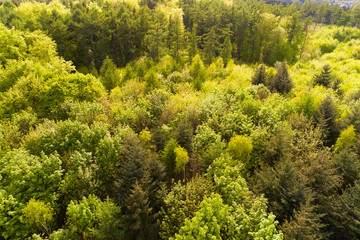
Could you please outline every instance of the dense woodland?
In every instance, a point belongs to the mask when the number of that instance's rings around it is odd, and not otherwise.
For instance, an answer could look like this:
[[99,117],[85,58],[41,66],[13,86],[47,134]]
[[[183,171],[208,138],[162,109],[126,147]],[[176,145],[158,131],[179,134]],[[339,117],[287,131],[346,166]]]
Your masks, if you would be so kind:
[[257,239],[331,239],[352,240],[360,237],[360,6],[347,9],[327,3],[310,2],[286,4],[253,0],[162,0],[93,0],[50,0],[46,2],[28,1],[2,1],[0,7],[0,239],[49,239],[53,240],[84,239],[173,239]]

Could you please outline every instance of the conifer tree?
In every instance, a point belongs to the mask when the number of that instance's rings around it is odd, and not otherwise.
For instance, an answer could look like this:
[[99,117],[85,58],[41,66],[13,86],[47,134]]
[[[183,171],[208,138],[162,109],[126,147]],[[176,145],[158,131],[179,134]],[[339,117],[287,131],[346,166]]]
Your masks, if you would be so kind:
[[336,143],[336,141],[339,135],[339,130],[336,121],[337,116],[336,115],[336,109],[331,98],[328,95],[322,102],[320,106],[318,111],[315,113],[315,117],[317,124],[317,126],[321,129],[324,142],[325,146],[331,146]]
[[212,27],[210,31],[204,35],[204,45],[203,50],[205,58],[205,62],[208,64],[210,64],[216,56],[219,47],[218,46],[218,35],[216,32],[216,26]]
[[232,46],[230,38],[230,36],[226,36],[223,46],[222,50],[221,55],[224,61],[225,67],[230,60],[231,60],[232,56]]
[[170,16],[169,23],[168,39],[170,55],[178,62],[180,61],[180,52],[183,46],[184,28],[182,19],[179,14],[174,14],[174,16]]
[[136,240],[155,239],[155,234],[154,230],[153,221],[154,215],[149,203],[148,197],[146,193],[140,184],[136,182],[133,189],[131,195],[124,201],[125,209],[123,215],[123,219],[125,234],[125,239]]
[[266,85],[266,71],[264,65],[261,64],[256,70],[252,78],[252,84],[257,85],[262,84]]
[[272,90],[275,92],[281,93],[281,94],[285,95],[290,92],[293,86],[292,79],[290,78],[286,64],[286,62],[277,62],[275,65],[277,72],[274,78],[272,85]]
[[332,78],[331,73],[331,66],[329,64],[325,64],[327,65],[324,65],[320,74],[315,75],[314,79],[314,83],[317,84],[321,85],[325,87],[329,87]]
[[100,69],[100,79],[102,83],[108,91],[109,91],[115,87],[119,80],[119,78],[117,74],[116,67],[112,60],[107,56],[103,63],[102,67]]
[[196,54],[198,54],[197,42],[197,38],[198,38],[196,35],[197,28],[197,24],[194,24],[190,33],[188,33],[188,39],[189,39],[187,51],[188,53],[188,57],[191,64],[193,58],[194,58]]

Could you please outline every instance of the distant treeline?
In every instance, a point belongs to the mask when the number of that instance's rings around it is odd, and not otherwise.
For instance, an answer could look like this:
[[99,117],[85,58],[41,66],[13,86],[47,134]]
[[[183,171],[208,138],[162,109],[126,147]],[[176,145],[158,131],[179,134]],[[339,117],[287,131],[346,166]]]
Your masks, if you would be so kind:
[[0,19],[7,27],[15,27],[20,30],[42,30],[56,41],[58,53],[67,60],[73,61],[76,67],[83,72],[94,72],[98,71],[107,55],[118,67],[122,67],[131,61],[141,56],[147,55],[157,61],[167,53],[176,59],[179,63],[188,62],[199,52],[207,64],[211,62],[220,55],[226,63],[232,57],[239,62],[246,63],[262,62],[269,65],[273,65],[277,61],[287,60],[290,64],[294,62],[300,54],[302,46],[311,25],[315,28],[319,23],[326,24],[335,24],[341,26],[351,25],[357,26],[360,20],[360,8],[356,7],[347,11],[337,5],[307,1],[302,4],[296,2],[288,5],[278,4],[269,4],[263,1],[250,0],[242,1],[204,0],[200,1],[188,0],[181,0],[175,3],[153,0],[143,0],[139,2],[123,1],[114,1],[62,0],[64,1],[30,2],[15,2],[7,1],[3,2],[0,8]]

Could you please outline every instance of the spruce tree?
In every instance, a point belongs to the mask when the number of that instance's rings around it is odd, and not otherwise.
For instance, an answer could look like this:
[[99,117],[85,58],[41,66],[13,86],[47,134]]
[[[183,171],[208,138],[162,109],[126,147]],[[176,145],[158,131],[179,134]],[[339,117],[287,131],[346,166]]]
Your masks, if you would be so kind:
[[252,84],[255,85],[263,84],[266,85],[266,71],[264,65],[260,64],[262,65],[259,65],[254,74],[252,78]]
[[333,103],[331,98],[328,96],[322,102],[320,106],[318,111],[315,113],[315,117],[317,125],[321,130],[324,143],[327,146],[331,146],[336,143],[337,137],[338,139],[339,133],[338,126],[336,122],[336,109]]
[[277,72],[274,78],[272,85],[272,91],[280,93],[284,95],[290,92],[293,87],[292,79],[290,78],[286,64],[286,62],[277,62],[275,65]]
[[136,240],[155,239],[155,235],[153,223],[154,214],[150,206],[147,194],[143,189],[141,185],[136,182],[132,191],[129,197],[125,200],[124,207],[123,219],[125,234],[125,239]]
[[331,73],[331,66],[329,64],[325,64],[327,65],[324,65],[320,74],[315,75],[314,79],[314,83],[317,84],[321,85],[325,87],[329,87],[332,78]]

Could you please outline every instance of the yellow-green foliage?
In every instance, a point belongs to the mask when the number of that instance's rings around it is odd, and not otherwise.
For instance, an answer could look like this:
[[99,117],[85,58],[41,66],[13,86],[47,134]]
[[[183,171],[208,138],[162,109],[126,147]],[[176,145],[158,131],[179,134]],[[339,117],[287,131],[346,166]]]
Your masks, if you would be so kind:
[[185,149],[181,147],[176,147],[174,150],[175,156],[176,154],[175,163],[175,167],[174,171],[175,173],[179,173],[185,170],[185,166],[189,161],[189,157],[187,152],[186,149]]
[[[357,54],[359,49],[360,39],[359,41],[360,30],[355,28],[328,26],[324,26],[312,33],[307,43],[302,59],[293,66],[290,71],[295,84],[295,92],[300,91],[305,88],[310,87],[313,83],[313,76],[318,73],[325,64],[330,64],[334,79],[335,78],[339,78],[342,82],[340,85],[340,89],[344,94],[344,100],[349,101],[357,97],[358,93],[360,90],[360,68],[360,61]],[[323,52],[321,48],[332,48],[327,52]],[[326,91],[331,91],[330,89]]]
[[250,159],[251,153],[253,149],[253,146],[251,141],[248,137],[240,135],[236,135],[230,139],[230,141],[226,150],[230,154],[233,159],[243,163],[247,164]]
[[44,202],[40,200],[36,200],[32,198],[26,205],[22,210],[23,216],[22,220],[28,225],[36,230],[42,229],[44,232],[44,229],[47,234],[50,234],[51,230],[51,222],[53,219],[54,211],[50,205],[50,204]]
[[341,132],[339,137],[336,142],[334,149],[337,153],[338,152],[352,146],[356,143],[357,139],[357,137],[354,126],[352,125],[351,125],[345,129]]

